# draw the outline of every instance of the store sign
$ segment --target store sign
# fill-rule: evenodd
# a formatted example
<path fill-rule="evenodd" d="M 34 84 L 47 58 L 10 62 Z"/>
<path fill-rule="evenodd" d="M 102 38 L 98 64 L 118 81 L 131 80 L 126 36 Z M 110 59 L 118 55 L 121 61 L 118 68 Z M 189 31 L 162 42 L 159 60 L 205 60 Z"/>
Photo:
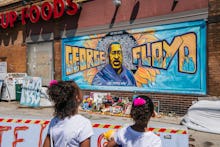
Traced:
<path fill-rule="evenodd" d="M 49 2 L 43 2 L 41 6 L 36 5 L 32 5 L 29 7 L 23 7 L 21 10 L 21 21 L 24 26 L 27 22 L 29 20 L 33 23 L 34 23 L 38 22 L 40 18 L 41 18 L 46 21 L 50 20 L 53 17 L 55 19 L 59 18 L 64 15 L 64 12 L 69 15 L 75 15 L 78 11 L 78 7 L 77 3 L 76 3 L 71 0 L 65 0 L 67 1 L 61 0 L 54 0 L 53 3 L 53 4 Z M 1 23 L 1 27 L 5 29 L 9 27 L 14 27 L 14 23 L 18 20 L 18 12 L 14 11 L 10 11 L 10 12 L 0 14 Z"/>
<path fill-rule="evenodd" d="M 62 64 L 63 80 L 75 80 L 81 89 L 98 90 L 112 90 L 140 92 L 157 92 L 170 93 L 193 94 L 206 94 L 206 26 L 205 21 L 193 21 L 195 22 L 190 22 L 171 24 L 147 28 L 143 28 L 113 32 L 110 32 L 106 34 L 98 34 L 79 37 L 67 38 L 62 40 Z"/>

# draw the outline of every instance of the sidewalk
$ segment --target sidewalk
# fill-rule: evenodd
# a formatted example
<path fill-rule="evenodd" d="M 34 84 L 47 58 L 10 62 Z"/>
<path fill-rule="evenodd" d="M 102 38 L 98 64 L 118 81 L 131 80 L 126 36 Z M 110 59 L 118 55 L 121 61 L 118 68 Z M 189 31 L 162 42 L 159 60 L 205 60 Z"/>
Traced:
<path fill-rule="evenodd" d="M 33 108 L 21 107 L 19 103 L 15 101 L 11 102 L 7 102 L 1 101 L 0 104 L 0 117 L 9 118 L 15 118 L 32 119 L 36 119 L 51 120 L 49 119 L 53 117 L 53 108 L 51 107 L 37 108 Z M 206 133 L 188 129 L 188 132 L 190 136 L 189 140 L 190 146 L 201 147 L 220 147 L 220 135 L 218 134 Z M 93 122 L 99 123 L 110 124 L 108 123 L 113 124 L 125 125 L 133 123 L 131 119 L 129 118 L 111 116 L 94 114 L 89 113 L 80 111 L 80 115 L 81 114 L 88 118 Z M 181 117 L 176 116 L 176 117 L 172 116 L 172 117 L 162 115 L 160 118 L 152 118 L 149 125 L 151 127 L 157 127 L 168 128 L 181 129 L 185 128 L 185 126 L 179 125 L 181 120 Z"/>

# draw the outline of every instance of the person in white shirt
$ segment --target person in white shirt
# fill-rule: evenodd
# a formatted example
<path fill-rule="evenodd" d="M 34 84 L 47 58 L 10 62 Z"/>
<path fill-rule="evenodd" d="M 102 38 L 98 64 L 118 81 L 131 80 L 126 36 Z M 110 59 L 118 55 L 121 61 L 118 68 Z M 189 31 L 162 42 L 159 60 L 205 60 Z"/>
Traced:
<path fill-rule="evenodd" d="M 130 126 L 126 127 L 120 129 L 115 132 L 112 139 L 110 139 L 106 146 L 107 147 L 113 147 L 117 146 L 128 147 L 162 147 L 161 139 L 157 135 L 152 132 L 148 130 L 148 123 L 151 117 L 155 115 L 154 110 L 154 106 L 152 100 L 148 97 L 143 95 L 139 95 L 141 96 L 138 96 L 133 100 L 131 112 L 131 116 L 134 121 L 134 124 Z"/>
<path fill-rule="evenodd" d="M 44 142 L 44 143 L 43 147 L 52 147 L 50 146 L 59 147 L 90 147 L 90 141 L 92 134 L 93 136 L 93 131 L 91 121 L 86 118 L 78 114 L 78 107 L 82 101 L 82 95 L 80 90 L 76 83 L 73 81 L 60 81 L 52 80 L 48 88 L 48 92 L 50 99 L 54 102 L 55 116 L 51 121 L 49 127 L 47 136 Z"/>

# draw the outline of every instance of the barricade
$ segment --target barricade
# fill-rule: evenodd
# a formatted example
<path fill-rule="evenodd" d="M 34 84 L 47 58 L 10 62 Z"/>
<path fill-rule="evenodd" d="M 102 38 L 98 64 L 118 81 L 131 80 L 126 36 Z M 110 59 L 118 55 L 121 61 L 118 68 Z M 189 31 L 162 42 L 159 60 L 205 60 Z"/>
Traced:
<path fill-rule="evenodd" d="M 0 147 L 41 147 L 46 136 L 47 130 L 48 125 L 50 121 L 46 120 L 41 120 L 21 119 L 16 119 L 4 118 L 0 118 Z"/>
<path fill-rule="evenodd" d="M 0 118 L 0 147 L 11 147 L 9 146 L 16 147 L 41 147 L 43 143 L 46 136 L 50 120 L 20 119 Z M 154 132 L 156 134 L 161 137 L 163 147 L 187 147 L 189 146 L 188 135 L 187 130 L 183 130 L 163 128 L 149 128 L 149 130 Z M 104 124 L 97 123 L 93 123 L 94 134 L 91 140 L 91 146 L 94 147 L 103 147 L 106 142 L 106 141 L 102 134 L 110 129 L 119 129 L 123 126 L 120 125 Z"/>
<path fill-rule="evenodd" d="M 174 129 L 164 128 L 148 128 L 150 129 L 148 130 L 153 132 L 161 138 L 163 147 L 188 147 L 189 145 L 189 136 L 187 132 L 187 130 Z M 91 144 L 92 144 L 92 147 L 103 147 L 106 142 L 103 135 L 101 134 L 103 133 L 110 129 L 119 129 L 123 126 L 119 125 L 101 124 L 93 124 L 94 132 L 94 136 L 93 136 Z"/>

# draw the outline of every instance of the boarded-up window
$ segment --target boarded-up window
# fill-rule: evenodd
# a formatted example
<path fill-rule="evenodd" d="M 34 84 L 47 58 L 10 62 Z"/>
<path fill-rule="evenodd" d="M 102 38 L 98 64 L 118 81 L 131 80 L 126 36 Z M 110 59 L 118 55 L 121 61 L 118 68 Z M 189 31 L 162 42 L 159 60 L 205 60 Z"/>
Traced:
<path fill-rule="evenodd" d="M 42 79 L 42 85 L 48 85 L 48 84 L 51 79 L 53 79 L 54 68 L 53 67 L 53 43 L 51 42 L 44 42 L 40 43 L 28 44 L 28 60 L 27 64 L 28 70 L 28 75 L 30 76 L 41 77 Z"/>

